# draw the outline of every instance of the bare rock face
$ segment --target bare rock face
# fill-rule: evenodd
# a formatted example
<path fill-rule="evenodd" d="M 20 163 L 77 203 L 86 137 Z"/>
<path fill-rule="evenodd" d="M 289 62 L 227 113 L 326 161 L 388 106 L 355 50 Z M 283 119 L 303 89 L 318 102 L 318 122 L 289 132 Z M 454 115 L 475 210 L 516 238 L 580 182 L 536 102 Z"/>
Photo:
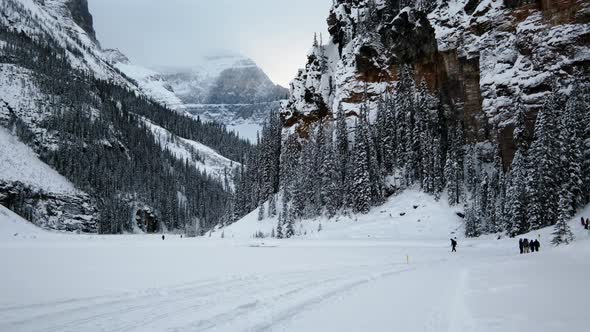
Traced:
<path fill-rule="evenodd" d="M 590 70 L 590 2 L 583 0 L 458 0 L 422 2 L 420 8 L 400 7 L 399 1 L 336 0 L 327 20 L 331 39 L 330 44 L 314 47 L 311 53 L 325 56 L 322 62 L 310 56 L 306 67 L 300 72 L 291 85 L 292 96 L 282 114 L 288 126 L 306 127 L 317 118 L 333 113 L 341 106 L 348 115 L 357 115 L 361 103 L 367 103 L 371 109 L 376 109 L 376 100 L 385 93 L 393 91 L 401 64 L 409 64 L 413 69 L 416 82 L 424 81 L 432 92 L 438 94 L 444 103 L 453 106 L 451 113 L 465 125 L 467 139 L 473 142 L 493 141 L 499 143 L 505 166 L 510 164 L 514 154 L 513 129 L 515 107 L 520 100 L 528 110 L 527 117 L 531 128 L 546 95 L 555 81 L 561 89 L 566 89 L 576 74 L 588 75 Z M 326 67 L 317 66 L 325 61 Z"/>
<path fill-rule="evenodd" d="M 286 89 L 272 83 L 266 74 L 256 65 L 237 68 L 229 68 L 222 71 L 215 81 L 207 96 L 206 101 L 207 104 L 249 104 L 272 101 L 283 98 L 289 93 Z"/>
<path fill-rule="evenodd" d="M 71 13 L 73 19 L 75 23 L 88 33 L 92 40 L 97 41 L 95 31 L 93 25 L 93 18 L 89 11 L 88 4 L 88 0 L 70 0 L 67 2 L 67 6 Z"/>
<path fill-rule="evenodd" d="M 36 225 L 45 229 L 73 232 L 92 233 L 97 233 L 99 222 L 99 215 L 98 210 L 92 199 L 88 195 L 82 194 L 72 194 L 50 193 L 35 189 L 18 182 L 12 182 L 0 181 L 0 203 L 8 208 Z"/>

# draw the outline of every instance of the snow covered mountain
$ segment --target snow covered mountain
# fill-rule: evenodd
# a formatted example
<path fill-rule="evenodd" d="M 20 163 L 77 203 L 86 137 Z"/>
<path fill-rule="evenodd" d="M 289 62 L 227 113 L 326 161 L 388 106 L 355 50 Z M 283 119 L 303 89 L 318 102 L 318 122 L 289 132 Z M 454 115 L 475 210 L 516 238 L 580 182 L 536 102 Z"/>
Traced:
<path fill-rule="evenodd" d="M 134 80 L 137 85 L 142 92 L 164 106 L 174 110 L 183 111 L 185 108 L 183 101 L 179 98 L 170 85 L 161 74 L 155 71 L 138 65 L 132 64 L 128 58 L 118 50 L 114 49 L 107 49 L 103 51 L 105 57 L 109 63 L 119 70 L 130 79 Z"/>
<path fill-rule="evenodd" d="M 206 121 L 217 121 L 240 133 L 241 136 L 255 143 L 256 133 L 261 127 L 262 123 L 271 110 L 280 108 L 280 101 L 286 99 L 288 95 L 288 90 L 273 83 L 260 67 L 255 64 L 252 60 L 241 55 L 227 52 L 226 53 L 203 57 L 191 68 L 161 68 L 162 75 L 175 93 L 186 104 L 186 111 Z"/>
<path fill-rule="evenodd" d="M 250 59 L 238 54 L 227 53 L 217 55 L 205 56 L 196 61 L 196 65 L 190 68 L 162 68 L 161 71 L 176 93 L 186 104 L 249 104 L 274 101 L 284 99 L 288 93 L 286 89 L 274 84 L 257 64 Z"/>
<path fill-rule="evenodd" d="M 271 111 L 281 108 L 281 100 L 285 100 L 288 96 L 288 90 L 272 82 L 260 67 L 255 64 L 252 60 L 241 55 L 227 52 L 203 57 L 191 68 L 174 68 L 166 67 L 151 69 L 131 63 L 127 57 L 119 50 L 104 50 L 104 55 L 111 64 L 136 83 L 141 91 L 163 105 L 178 111 L 185 111 L 204 121 L 214 121 L 225 125 L 231 130 L 235 131 L 242 137 L 254 143 L 263 122 Z"/>
<path fill-rule="evenodd" d="M 219 125 L 197 121 L 183 112 L 175 112 L 170 109 L 182 109 L 182 103 L 157 73 L 129 63 L 122 53 L 110 50 L 103 51 L 96 39 L 86 0 L 3 0 L 0 5 L 0 136 L 3 155 L 0 159 L 0 203 L 38 225 L 59 230 L 112 233 L 137 230 L 180 229 L 198 218 L 205 229 L 216 223 L 225 215 L 230 196 L 233 169 L 239 165 L 231 160 L 240 160 L 250 145 Z"/>

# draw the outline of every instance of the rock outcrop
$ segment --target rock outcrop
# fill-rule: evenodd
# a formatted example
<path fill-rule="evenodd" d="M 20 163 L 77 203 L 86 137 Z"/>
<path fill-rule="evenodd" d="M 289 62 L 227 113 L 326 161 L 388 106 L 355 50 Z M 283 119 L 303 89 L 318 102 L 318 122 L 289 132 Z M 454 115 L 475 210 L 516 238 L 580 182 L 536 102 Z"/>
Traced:
<path fill-rule="evenodd" d="M 412 66 L 416 82 L 425 81 L 431 92 L 437 93 L 445 104 L 453 105 L 452 114 L 464 123 L 468 140 L 472 142 L 494 141 L 499 143 L 505 165 L 510 165 L 514 152 L 513 132 L 514 110 L 520 101 L 528 110 L 527 117 L 531 128 L 546 95 L 555 81 L 561 89 L 566 89 L 576 75 L 588 75 L 590 68 L 590 2 L 582 0 L 456 0 L 432 2 L 421 0 L 419 8 L 410 7 L 400 8 L 399 0 L 336 0 L 328 18 L 328 25 L 332 40 L 328 44 L 315 47 L 308 58 L 308 63 L 291 84 L 292 96 L 282 113 L 286 126 L 302 128 L 341 107 L 350 117 L 358 114 L 360 104 L 367 103 L 371 109 L 376 109 L 375 103 L 384 93 L 393 91 L 401 64 Z"/>
<path fill-rule="evenodd" d="M 88 4 L 88 0 L 70 0 L 67 2 L 67 6 L 70 12 L 75 23 L 88 33 L 92 40 L 97 42 L 96 35 L 93 25 L 93 18 L 89 11 Z"/>
<path fill-rule="evenodd" d="M 99 221 L 99 215 L 98 210 L 92 198 L 85 194 L 70 194 L 45 192 L 41 190 L 35 189 L 20 182 L 8 182 L 0 180 L 0 204 L 8 208 L 38 226 L 47 229 L 72 232 L 95 233 L 98 231 Z"/>

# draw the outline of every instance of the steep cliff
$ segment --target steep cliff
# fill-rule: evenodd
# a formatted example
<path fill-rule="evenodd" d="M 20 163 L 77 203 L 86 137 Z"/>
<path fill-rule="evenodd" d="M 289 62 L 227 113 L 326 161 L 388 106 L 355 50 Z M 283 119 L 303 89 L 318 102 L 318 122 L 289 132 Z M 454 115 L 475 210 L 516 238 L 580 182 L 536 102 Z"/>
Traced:
<path fill-rule="evenodd" d="M 93 40 L 97 43 L 96 35 L 93 24 L 93 18 L 89 11 L 88 4 L 88 0 L 70 0 L 67 2 L 67 6 L 70 12 L 75 23 L 83 29 L 91 38 Z"/>
<path fill-rule="evenodd" d="M 509 166 L 515 151 L 513 136 L 515 107 L 521 102 L 526 107 L 528 124 L 531 128 L 546 95 L 555 81 L 561 89 L 566 89 L 575 75 L 587 75 L 590 68 L 590 3 L 583 0 L 480 0 L 407 1 L 389 0 L 336 0 L 327 20 L 331 37 L 329 44 L 315 46 L 309 55 L 306 67 L 300 72 L 291 85 L 292 95 L 282 114 L 287 126 L 305 129 L 306 125 L 342 107 L 347 115 L 358 115 L 360 104 L 368 102 L 370 109 L 376 109 L 376 101 L 386 93 L 393 91 L 401 64 L 411 64 L 416 82 L 425 81 L 430 91 L 439 95 L 442 102 L 453 107 L 453 115 L 464 123 L 467 139 L 472 142 L 493 141 L 499 143 L 504 164 Z"/>

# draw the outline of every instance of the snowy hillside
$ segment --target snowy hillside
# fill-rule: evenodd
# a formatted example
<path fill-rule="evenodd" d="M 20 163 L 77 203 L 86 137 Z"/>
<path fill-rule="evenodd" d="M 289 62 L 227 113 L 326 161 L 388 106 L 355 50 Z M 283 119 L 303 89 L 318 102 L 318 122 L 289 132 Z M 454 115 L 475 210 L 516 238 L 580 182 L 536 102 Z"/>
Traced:
<path fill-rule="evenodd" d="M 46 231 L 45 231 L 19 216 L 0 204 L 0 242 L 17 241 L 24 239 L 36 239 L 40 237 L 50 237 L 55 235 Z"/>
<path fill-rule="evenodd" d="M 140 89 L 145 95 L 149 96 L 157 102 L 173 110 L 184 110 L 184 104 L 175 93 L 170 85 L 165 80 L 159 72 L 131 63 L 127 57 L 119 51 L 110 49 L 104 51 L 105 56 L 112 65 L 137 83 Z"/>
<path fill-rule="evenodd" d="M 161 127 L 146 119 L 145 121 L 163 148 L 173 154 L 181 161 L 188 160 L 192 160 L 195 164 L 198 170 L 207 174 L 222 183 L 226 181 L 230 184 L 232 183 L 231 178 L 232 173 L 235 168 L 239 167 L 239 163 L 233 161 L 221 155 L 214 150 L 200 143 L 179 137 L 173 134 Z"/>
<path fill-rule="evenodd" d="M 77 191 L 73 184 L 49 166 L 41 161 L 31 148 L 21 142 L 5 128 L 0 127 L 0 181 L 18 181 L 23 183 L 48 192 L 63 193 L 76 193 Z"/>
<path fill-rule="evenodd" d="M 462 220 L 456 213 L 462 210 L 451 207 L 444 201 L 436 202 L 432 196 L 418 191 L 408 190 L 397 196 L 391 198 L 383 205 L 373 209 L 369 214 L 355 214 L 339 216 L 332 219 L 322 217 L 309 220 L 303 220 L 295 225 L 295 233 L 297 237 L 312 239 L 345 239 L 410 241 L 416 239 L 446 240 L 451 237 L 462 236 Z M 259 209 L 256 210 L 230 226 L 217 230 L 215 236 L 219 237 L 222 232 L 226 238 L 245 239 L 252 238 L 255 233 L 262 232 L 266 238 L 270 236 L 274 228 L 275 234 L 278 222 L 277 217 L 266 217 L 262 220 L 258 221 Z M 268 212 L 268 202 L 265 207 Z M 282 213 L 281 209 L 277 212 Z"/>
<path fill-rule="evenodd" d="M 136 230 L 149 223 L 151 232 L 161 229 L 184 229 L 184 224 L 198 216 L 204 228 L 211 228 L 225 214 L 230 195 L 231 173 L 226 176 L 223 170 L 252 146 L 220 125 L 198 122 L 182 112 L 170 111 L 175 107 L 182 110 L 182 103 L 155 72 L 128 63 L 122 54 L 112 51 L 103 52 L 96 38 L 87 0 L 5 0 L 0 2 L 0 126 L 10 129 L 2 132 L 2 148 L 0 188 L 0 203 L 41 227 L 74 232 L 118 233 Z M 159 128 L 166 128 L 164 137 L 175 140 L 174 144 L 160 144 L 163 135 L 145 127 L 144 118 Z M 66 190 L 58 172 L 75 185 L 81 191 Z M 182 157 L 168 153 L 167 147 L 182 150 Z M 22 153 L 25 159 L 19 160 L 15 153 Z M 26 150 L 17 141 L 31 148 Z M 200 167 L 185 167 L 191 163 Z"/>
<path fill-rule="evenodd" d="M 98 78 L 115 81 L 119 84 L 132 88 L 132 84 L 122 77 L 105 59 L 98 45 L 91 34 L 83 29 L 78 23 L 85 19 L 81 17 L 74 17 L 69 7 L 70 2 L 75 2 L 79 0 L 46 0 L 42 1 L 34 0 L 4 0 L 0 7 L 3 14 L 0 18 L 0 24 L 10 27 L 31 36 L 39 38 L 50 38 L 61 47 L 67 51 L 68 59 L 72 66 L 78 69 L 90 72 Z M 30 19 L 35 16 L 34 20 Z"/>
<path fill-rule="evenodd" d="M 257 132 L 261 129 L 262 123 L 271 110 L 277 110 L 280 106 L 280 100 L 285 99 L 289 91 L 272 83 L 266 74 L 250 59 L 238 54 L 231 53 L 202 57 L 194 61 L 195 65 L 190 68 L 164 68 L 150 69 L 134 64 L 122 53 L 118 50 L 104 50 L 104 56 L 115 68 L 134 81 L 143 93 L 161 104 L 174 110 L 185 111 L 204 121 L 213 121 L 224 124 L 244 138 L 255 144 Z"/>

